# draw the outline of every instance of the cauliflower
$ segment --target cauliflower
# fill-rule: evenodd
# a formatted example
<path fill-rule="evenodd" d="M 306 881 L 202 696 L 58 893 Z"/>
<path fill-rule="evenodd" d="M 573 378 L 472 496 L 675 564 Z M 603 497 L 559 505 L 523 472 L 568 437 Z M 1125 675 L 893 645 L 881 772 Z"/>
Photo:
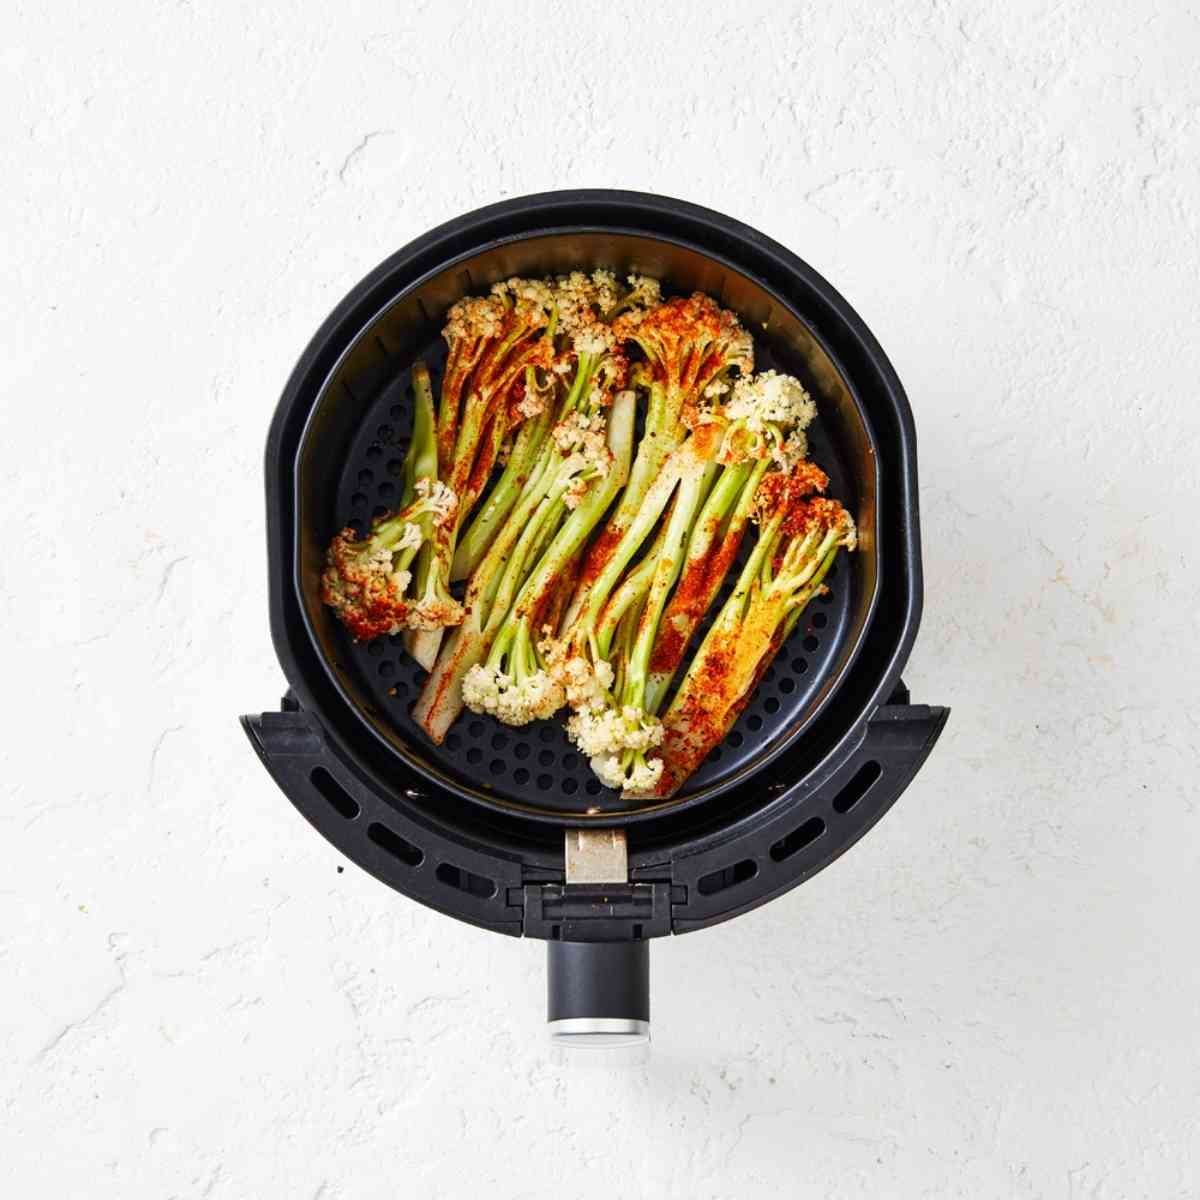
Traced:
<path fill-rule="evenodd" d="M 627 283 L 630 289 L 625 301 L 646 308 L 651 308 L 661 303 L 661 286 L 659 281 L 648 276 L 637 274 L 630 274 L 627 278 Z"/>
<path fill-rule="evenodd" d="M 456 341 L 498 337 L 501 332 L 505 316 L 505 304 L 499 296 L 464 298 L 450 308 L 442 335 L 448 343 L 452 344 Z"/>
<path fill-rule="evenodd" d="M 771 451 L 771 457 L 774 463 L 786 472 L 794 472 L 807 457 L 808 451 L 807 435 L 801 430 L 795 430 L 785 439 L 774 446 Z"/>
<path fill-rule="evenodd" d="M 452 522 L 458 505 L 453 492 L 443 483 L 424 478 L 416 482 L 414 501 L 399 512 L 376 522 L 368 537 L 360 540 L 352 528 L 343 529 L 330 544 L 322 580 L 322 601 L 331 607 L 357 640 L 367 640 L 406 629 L 437 629 L 462 622 L 463 612 L 457 601 L 428 580 L 421 596 L 408 595 L 413 578 L 410 568 L 418 551 L 433 535 L 434 528 Z"/>
<path fill-rule="evenodd" d="M 411 578 L 409 570 L 395 568 L 392 549 L 388 544 L 359 541 L 353 529 L 344 529 L 334 539 L 328 550 L 326 568 L 322 577 L 322 601 L 334 609 L 356 640 L 369 640 L 375 637 L 396 632 L 405 627 L 408 609 L 406 594 Z"/>
<path fill-rule="evenodd" d="M 592 707 L 581 709 L 573 714 L 567 725 L 568 735 L 584 754 L 593 757 L 629 750 L 643 752 L 661 743 L 662 737 L 661 722 L 634 705 L 627 705 L 620 709 L 607 707 Z"/>
<path fill-rule="evenodd" d="M 593 665 L 583 656 L 570 653 L 566 642 L 549 639 L 542 642 L 539 648 L 549 670 L 563 690 L 567 704 L 576 710 L 603 707 L 608 704 L 608 695 L 614 680 L 612 665 L 601 658 Z"/>
<path fill-rule="evenodd" d="M 816 416 L 816 407 L 809 394 L 794 377 L 768 370 L 753 376 L 740 378 L 734 383 L 731 396 L 725 405 L 725 415 L 729 420 L 742 422 L 755 433 L 763 433 L 768 423 L 791 429 L 803 430 Z"/>
<path fill-rule="evenodd" d="M 589 416 L 577 411 L 570 414 L 553 428 L 552 435 L 559 452 L 567 456 L 578 453 L 582 465 L 589 467 L 602 478 L 608 472 L 612 457 L 607 444 L 607 423 L 602 413 L 594 412 Z"/>
<path fill-rule="evenodd" d="M 424 539 L 420 526 L 413 522 L 405 522 L 401 536 L 395 546 L 395 550 L 414 549 L 419 549 Z"/>
<path fill-rule="evenodd" d="M 462 686 L 463 701 L 473 711 L 484 713 L 495 713 L 499 706 L 501 692 L 511 685 L 511 679 L 494 669 L 490 669 L 480 663 L 472 666 L 463 679 Z"/>
<path fill-rule="evenodd" d="M 662 776 L 664 765 L 661 758 L 647 760 L 642 756 L 636 756 L 627 763 L 623 757 L 612 755 L 602 755 L 591 758 L 589 765 L 601 782 L 613 789 L 638 793 L 652 793 Z"/>
<path fill-rule="evenodd" d="M 564 703 L 563 691 L 545 671 L 536 671 L 518 681 L 499 667 L 477 664 L 469 670 L 463 680 L 462 691 L 464 703 L 473 711 L 492 715 L 504 723 L 515 726 L 525 725 L 534 720 L 550 718 Z"/>
<path fill-rule="evenodd" d="M 551 309 L 555 302 L 555 290 L 552 285 L 542 280 L 533 280 L 514 277 L 494 284 L 491 289 L 492 297 L 499 298 L 502 303 L 511 304 L 516 313 L 523 319 L 536 319 Z"/>
<path fill-rule="evenodd" d="M 433 514 L 435 523 L 440 526 L 449 526 L 457 514 L 458 500 L 453 490 L 444 482 L 431 480 L 426 477 L 418 480 L 415 485 L 415 492 L 419 501 L 423 501 L 426 509 Z"/>

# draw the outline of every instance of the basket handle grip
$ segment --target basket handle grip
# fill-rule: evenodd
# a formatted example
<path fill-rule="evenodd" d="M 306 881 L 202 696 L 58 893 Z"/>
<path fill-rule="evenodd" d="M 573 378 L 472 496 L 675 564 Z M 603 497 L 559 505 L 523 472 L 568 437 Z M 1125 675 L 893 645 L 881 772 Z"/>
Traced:
<path fill-rule="evenodd" d="M 646 1043 L 649 1039 L 649 944 L 647 940 L 612 942 L 582 942 L 551 940 L 548 945 L 548 1028 L 553 1041 L 574 1045 L 610 1046 Z"/>

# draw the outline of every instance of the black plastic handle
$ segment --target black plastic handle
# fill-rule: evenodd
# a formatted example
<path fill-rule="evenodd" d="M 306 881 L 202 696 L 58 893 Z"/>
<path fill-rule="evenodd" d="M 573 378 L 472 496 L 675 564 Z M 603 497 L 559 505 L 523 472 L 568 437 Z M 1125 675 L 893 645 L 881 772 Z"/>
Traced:
<path fill-rule="evenodd" d="M 649 945 L 647 941 L 607 942 L 577 942 L 552 940 L 548 942 L 548 1019 L 551 1035 L 555 1040 L 594 1044 L 625 1044 L 649 1040 Z"/>

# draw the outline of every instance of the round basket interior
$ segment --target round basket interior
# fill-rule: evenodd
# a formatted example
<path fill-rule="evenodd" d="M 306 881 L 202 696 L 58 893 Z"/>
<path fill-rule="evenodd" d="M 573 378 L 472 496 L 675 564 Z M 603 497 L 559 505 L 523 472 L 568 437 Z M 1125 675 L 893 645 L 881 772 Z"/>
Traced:
<path fill-rule="evenodd" d="M 482 805 L 544 820 L 578 822 L 581 817 L 623 823 L 708 800 L 740 783 L 797 741 L 827 703 L 855 658 L 873 613 L 879 577 L 875 536 L 878 459 L 872 430 L 854 387 L 802 313 L 728 262 L 694 247 L 631 233 L 570 229 L 508 241 L 450 264 L 401 293 L 363 327 L 325 382 L 301 439 L 296 466 L 295 543 L 296 581 L 308 630 L 341 697 L 373 737 L 431 782 Z M 542 276 L 600 267 L 655 276 L 669 295 L 701 290 L 738 313 L 755 338 L 756 368 L 774 367 L 800 377 L 817 401 L 818 417 L 808 432 L 812 458 L 830 475 L 829 494 L 843 501 L 859 523 L 860 549 L 840 559 L 827 581 L 829 591 L 810 606 L 759 684 L 732 731 L 678 794 L 666 802 L 629 802 L 599 783 L 556 719 L 516 729 L 465 711 L 440 747 L 430 742 L 408 715 L 426 674 L 404 651 L 400 636 L 356 644 L 319 598 L 325 547 L 335 532 L 348 525 L 363 532 L 372 519 L 395 506 L 412 419 L 411 363 L 420 356 L 433 371 L 435 394 L 446 352 L 440 334 L 443 315 L 453 302 L 512 275 Z M 733 571 L 709 618 L 729 592 Z"/>

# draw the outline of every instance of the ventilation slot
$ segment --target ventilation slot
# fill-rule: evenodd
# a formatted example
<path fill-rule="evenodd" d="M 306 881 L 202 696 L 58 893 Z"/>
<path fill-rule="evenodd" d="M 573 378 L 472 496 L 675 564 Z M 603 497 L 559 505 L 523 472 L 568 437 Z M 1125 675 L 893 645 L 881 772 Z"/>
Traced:
<path fill-rule="evenodd" d="M 368 828 L 367 835 L 370 841 L 408 866 L 416 867 L 423 861 L 424 855 L 420 849 L 384 825 L 373 822 Z"/>
<path fill-rule="evenodd" d="M 348 820 L 356 818 L 361 811 L 358 803 L 337 781 L 328 771 L 321 767 L 316 767 L 310 774 L 310 781 L 336 812 Z"/>
<path fill-rule="evenodd" d="M 861 767 L 853 777 L 834 798 L 832 806 L 835 812 L 842 814 L 849 812 L 866 794 L 882 775 L 882 767 L 877 761 L 869 761 Z"/>
<path fill-rule="evenodd" d="M 435 873 L 438 880 L 449 886 L 481 898 L 489 898 L 497 892 L 496 883 L 489 878 L 474 874 L 451 863 L 443 862 L 437 868 Z"/>
<path fill-rule="evenodd" d="M 758 871 L 757 863 L 751 859 L 746 859 L 730 866 L 701 877 L 696 884 L 699 892 L 704 895 L 713 895 L 755 877 Z"/>
<path fill-rule="evenodd" d="M 813 817 L 783 838 L 772 845 L 769 852 L 772 859 L 777 862 L 782 862 L 818 839 L 824 832 L 826 827 L 824 821 L 818 817 Z"/>

